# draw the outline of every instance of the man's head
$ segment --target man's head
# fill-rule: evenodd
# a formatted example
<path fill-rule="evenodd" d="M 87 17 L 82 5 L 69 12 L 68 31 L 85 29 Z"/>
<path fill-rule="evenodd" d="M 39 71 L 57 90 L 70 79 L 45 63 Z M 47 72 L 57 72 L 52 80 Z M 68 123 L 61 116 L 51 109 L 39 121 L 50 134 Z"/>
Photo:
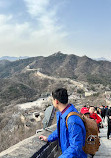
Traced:
<path fill-rule="evenodd" d="M 56 90 L 52 92 L 53 102 L 53 103 L 56 108 L 56 105 L 60 103 L 61 104 L 65 104 L 65 106 L 68 102 L 68 97 L 67 90 L 64 88 L 60 88 L 56 89 Z"/>
<path fill-rule="evenodd" d="M 95 112 L 95 110 L 94 106 L 91 106 L 89 109 L 89 111 L 91 114 Z"/>
<path fill-rule="evenodd" d="M 84 114 L 88 119 L 90 116 L 90 115 L 89 111 L 87 107 L 83 107 L 83 109 L 82 107 L 80 112 L 83 116 Z"/>

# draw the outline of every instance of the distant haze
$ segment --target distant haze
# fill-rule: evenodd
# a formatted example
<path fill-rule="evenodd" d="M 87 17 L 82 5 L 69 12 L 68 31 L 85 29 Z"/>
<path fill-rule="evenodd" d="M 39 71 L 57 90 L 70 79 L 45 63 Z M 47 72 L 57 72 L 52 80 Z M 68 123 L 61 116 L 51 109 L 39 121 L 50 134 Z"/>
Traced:
<path fill-rule="evenodd" d="M 2 56 L 0 59 L 0 60 L 4 60 L 15 61 L 21 59 L 26 59 L 31 57 L 28 56 L 22 56 L 18 57 L 10 56 Z M 109 60 L 103 57 L 99 58 L 91 58 L 98 61 L 104 60 L 102 61 L 111 61 L 111 60 Z"/>
<path fill-rule="evenodd" d="M 27 56 L 20 57 L 22 56 L 18 57 L 14 57 L 8 56 L 4 56 L 0 58 L 0 60 L 4 60 L 15 61 L 16 60 L 30 58 Z"/>

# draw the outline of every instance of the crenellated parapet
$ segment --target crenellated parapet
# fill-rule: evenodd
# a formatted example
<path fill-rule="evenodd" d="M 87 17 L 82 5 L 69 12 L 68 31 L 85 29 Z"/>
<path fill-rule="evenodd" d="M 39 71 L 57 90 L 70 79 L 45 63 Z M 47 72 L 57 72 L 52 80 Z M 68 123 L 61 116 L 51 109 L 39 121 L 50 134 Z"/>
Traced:
<path fill-rule="evenodd" d="M 51 132 L 51 131 L 55 130 L 56 126 L 57 125 L 52 125 L 54 126 L 49 127 L 49 130 L 44 130 L 42 129 L 38 130 L 38 132 L 33 136 L 26 139 L 11 147 L 6 150 L 1 152 L 0 154 L 0 158 L 54 158 L 58 157 L 58 156 L 60 152 L 58 148 L 58 143 L 56 142 L 51 143 L 47 143 L 43 141 L 42 142 L 39 138 L 39 135 L 44 135 L 48 136 Z"/>

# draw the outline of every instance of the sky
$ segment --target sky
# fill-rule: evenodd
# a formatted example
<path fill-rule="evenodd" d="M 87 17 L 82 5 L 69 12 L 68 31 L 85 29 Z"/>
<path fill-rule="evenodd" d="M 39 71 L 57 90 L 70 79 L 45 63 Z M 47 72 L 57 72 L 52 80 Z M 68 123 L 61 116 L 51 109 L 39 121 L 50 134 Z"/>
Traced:
<path fill-rule="evenodd" d="M 5 56 L 13 56 L 17 57 L 22 56 L 48 56 L 57 52 L 60 51 L 64 54 L 74 54 L 79 56 L 83 56 L 85 55 L 91 58 L 98 58 L 103 57 L 111 60 L 111 0 L 0 0 L 0 57 Z"/>

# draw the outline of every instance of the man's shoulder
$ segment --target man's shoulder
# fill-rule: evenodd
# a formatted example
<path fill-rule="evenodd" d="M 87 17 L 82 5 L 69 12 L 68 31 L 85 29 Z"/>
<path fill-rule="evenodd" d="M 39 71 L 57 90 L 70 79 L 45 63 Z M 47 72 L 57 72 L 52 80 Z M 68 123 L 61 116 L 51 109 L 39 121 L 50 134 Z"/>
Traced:
<path fill-rule="evenodd" d="M 84 122 L 82 120 L 79 116 L 75 115 L 71 115 L 68 119 L 68 125 L 69 123 L 73 123 L 80 124 Z"/>

